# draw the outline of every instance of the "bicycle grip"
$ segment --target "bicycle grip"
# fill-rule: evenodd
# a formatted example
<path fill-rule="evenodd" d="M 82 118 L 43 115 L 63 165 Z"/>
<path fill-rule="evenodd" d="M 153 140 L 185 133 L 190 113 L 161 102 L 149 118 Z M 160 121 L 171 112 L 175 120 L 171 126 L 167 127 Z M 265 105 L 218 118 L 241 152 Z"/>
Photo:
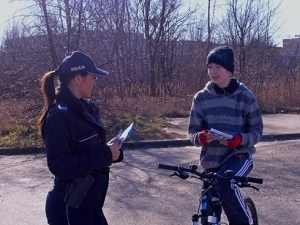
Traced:
<path fill-rule="evenodd" d="M 262 184 L 263 183 L 263 179 L 257 178 L 248 177 L 248 179 L 247 177 L 248 182 Z"/>
<path fill-rule="evenodd" d="M 158 163 L 158 169 L 162 169 L 174 171 L 178 171 L 178 166 L 164 164 Z"/>

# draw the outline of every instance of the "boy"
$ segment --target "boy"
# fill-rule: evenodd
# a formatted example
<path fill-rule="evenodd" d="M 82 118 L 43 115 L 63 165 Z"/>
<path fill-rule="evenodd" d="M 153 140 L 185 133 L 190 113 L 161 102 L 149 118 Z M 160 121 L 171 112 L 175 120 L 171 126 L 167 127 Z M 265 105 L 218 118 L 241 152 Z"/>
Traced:
<path fill-rule="evenodd" d="M 206 170 L 215 172 L 223 177 L 226 170 L 232 170 L 234 176 L 247 176 L 253 168 L 253 164 L 251 155 L 256 151 L 254 145 L 260 141 L 263 131 L 263 124 L 260 109 L 256 100 L 252 92 L 243 84 L 238 81 L 233 77 L 234 67 L 234 54 L 232 49 L 226 46 L 222 46 L 214 49 L 207 55 L 207 67 L 210 80 L 202 90 L 195 94 L 192 104 L 189 121 L 189 136 L 192 143 L 197 146 L 202 146 L 200 157 L 201 166 Z M 249 215 L 247 211 L 239 188 L 233 189 L 231 187 L 230 181 L 220 181 L 213 192 L 220 198 L 222 207 L 229 221 L 230 225 L 250 225 L 250 220 Z M 233 136 L 231 140 L 218 140 L 216 136 L 210 133 L 210 128 L 213 128 Z M 221 209 L 221 207 L 217 216 L 220 220 Z"/>

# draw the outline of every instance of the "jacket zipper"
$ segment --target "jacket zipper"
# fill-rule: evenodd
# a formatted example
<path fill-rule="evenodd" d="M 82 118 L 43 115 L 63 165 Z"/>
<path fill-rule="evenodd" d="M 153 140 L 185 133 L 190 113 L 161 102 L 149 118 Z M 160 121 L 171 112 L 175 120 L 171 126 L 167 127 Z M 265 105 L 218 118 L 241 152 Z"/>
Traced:
<path fill-rule="evenodd" d="M 98 134 L 95 134 L 85 139 L 81 140 L 79 140 L 79 142 L 83 142 L 96 136 L 98 136 Z"/>

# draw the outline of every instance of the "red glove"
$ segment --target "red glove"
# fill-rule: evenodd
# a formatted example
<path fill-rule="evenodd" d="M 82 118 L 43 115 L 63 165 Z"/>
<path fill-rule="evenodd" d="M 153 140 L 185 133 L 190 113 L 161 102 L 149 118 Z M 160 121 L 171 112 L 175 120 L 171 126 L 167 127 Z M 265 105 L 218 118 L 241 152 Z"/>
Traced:
<path fill-rule="evenodd" d="M 233 149 L 240 145 L 242 141 L 242 137 L 241 134 L 235 134 L 233 137 L 233 139 L 227 141 L 227 147 L 231 148 L 232 149 Z"/>
<path fill-rule="evenodd" d="M 199 141 L 201 145 L 206 145 L 207 144 L 207 140 L 206 135 L 208 133 L 207 130 L 205 130 L 201 131 L 198 135 Z"/>

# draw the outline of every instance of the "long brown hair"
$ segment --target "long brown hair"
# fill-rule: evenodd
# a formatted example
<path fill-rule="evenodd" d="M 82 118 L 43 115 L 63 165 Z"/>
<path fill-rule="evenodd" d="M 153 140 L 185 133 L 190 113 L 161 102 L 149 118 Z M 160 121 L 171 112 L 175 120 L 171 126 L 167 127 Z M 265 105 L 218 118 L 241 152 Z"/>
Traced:
<path fill-rule="evenodd" d="M 43 77 L 41 79 L 41 88 L 43 95 L 44 101 L 44 105 L 42 110 L 42 114 L 38 120 L 38 127 L 40 131 L 44 122 L 44 121 L 49 109 L 54 102 L 56 97 L 55 88 L 55 79 L 56 71 L 51 71 L 46 73 L 45 73 Z"/>
<path fill-rule="evenodd" d="M 57 76 L 58 74 L 56 70 L 55 71 L 51 71 L 44 74 L 44 75 L 41 79 L 41 88 L 43 95 L 44 100 L 44 104 L 40 118 L 38 120 L 38 127 L 40 131 L 41 131 L 44 121 L 51 106 L 54 102 L 56 99 L 55 78 L 56 74 Z M 75 74 L 71 74 L 63 76 L 59 76 L 60 86 L 64 86 L 67 87 L 72 79 L 77 75 Z M 88 74 L 89 73 L 86 73 L 82 74 L 78 74 L 84 77 L 88 75 Z"/>

